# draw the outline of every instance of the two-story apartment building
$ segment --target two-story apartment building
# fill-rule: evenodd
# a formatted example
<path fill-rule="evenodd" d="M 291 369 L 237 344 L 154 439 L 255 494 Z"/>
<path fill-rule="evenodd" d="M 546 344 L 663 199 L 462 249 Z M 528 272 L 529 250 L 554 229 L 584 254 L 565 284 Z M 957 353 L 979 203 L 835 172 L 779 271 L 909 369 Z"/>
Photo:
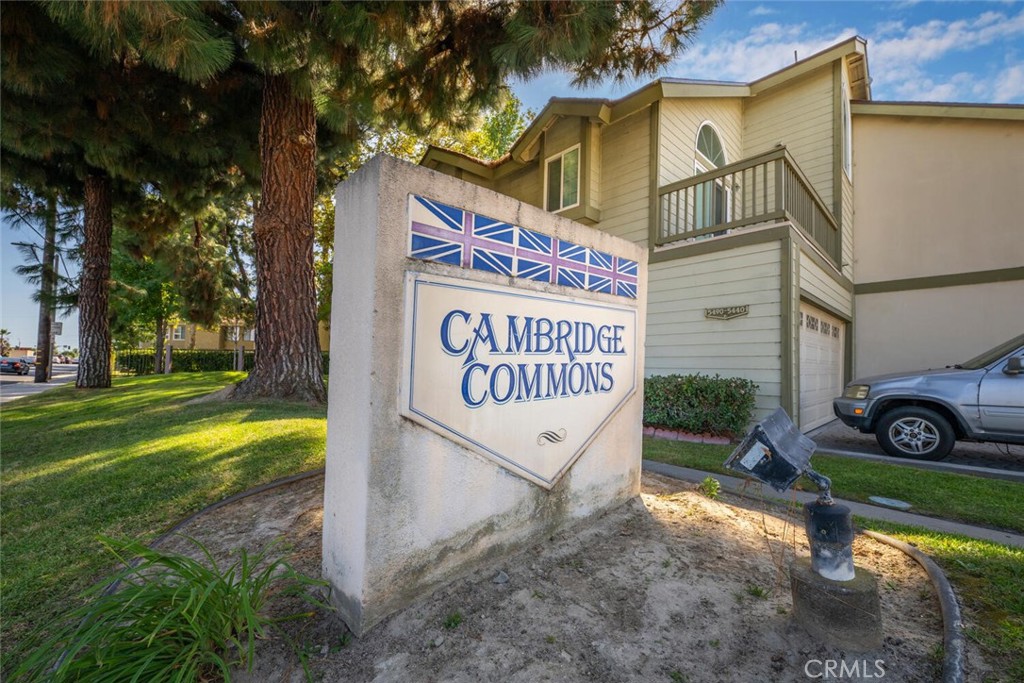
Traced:
<path fill-rule="evenodd" d="M 662 78 L 618 100 L 553 98 L 503 159 L 491 163 L 432 147 L 420 163 L 647 246 L 650 252 L 645 374 L 700 373 L 747 377 L 759 384 L 758 418 L 781 404 L 806 431 L 832 419 L 831 400 L 853 376 L 855 362 L 868 368 L 929 358 L 918 346 L 957 313 L 945 310 L 940 296 L 907 319 L 932 321 L 924 334 L 900 325 L 902 298 L 956 282 L 1005 288 L 1006 316 L 989 324 L 983 335 L 958 331 L 964 358 L 1019 331 L 1024 305 L 1024 248 L 1019 225 L 1024 208 L 1018 186 L 1024 185 L 1024 108 L 977 107 L 957 109 L 959 115 L 980 116 L 1003 135 L 997 166 L 983 166 L 984 179 L 946 154 L 941 126 L 903 144 L 908 133 L 888 118 L 925 130 L 950 108 L 887 110 L 872 102 L 865 40 L 855 37 L 749 84 Z M 913 246 L 919 239 L 936 248 L 948 230 L 959 230 L 977 248 L 999 253 L 962 266 L 945 260 L 939 268 L 923 264 Z M 969 231 L 944 219 L 941 201 L 963 201 L 977 217 Z M 944 163 L 949 189 L 905 175 Z M 988 247 L 988 204 L 993 195 L 999 195 L 999 240 Z M 862 294 L 867 315 L 862 339 L 859 309 Z M 867 288 L 857 291 L 860 270 L 868 274 Z M 969 147 L 977 126 L 957 144 Z M 972 309 L 968 293 L 957 304 Z M 986 153 L 978 148 L 967 164 Z"/>

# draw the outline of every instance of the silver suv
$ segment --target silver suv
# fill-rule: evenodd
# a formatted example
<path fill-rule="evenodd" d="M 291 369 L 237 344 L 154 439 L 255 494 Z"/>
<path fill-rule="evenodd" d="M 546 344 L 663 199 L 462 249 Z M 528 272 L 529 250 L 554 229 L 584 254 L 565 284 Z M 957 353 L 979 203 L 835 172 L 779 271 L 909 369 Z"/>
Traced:
<path fill-rule="evenodd" d="M 844 423 L 865 433 L 874 433 L 881 447 L 891 456 L 935 460 L 944 459 L 958 439 L 1024 444 L 1024 372 L 1021 367 L 1024 356 L 1024 333 L 966 362 L 941 369 L 885 375 L 855 380 L 846 386 L 843 396 L 833 400 L 834 412 Z"/>

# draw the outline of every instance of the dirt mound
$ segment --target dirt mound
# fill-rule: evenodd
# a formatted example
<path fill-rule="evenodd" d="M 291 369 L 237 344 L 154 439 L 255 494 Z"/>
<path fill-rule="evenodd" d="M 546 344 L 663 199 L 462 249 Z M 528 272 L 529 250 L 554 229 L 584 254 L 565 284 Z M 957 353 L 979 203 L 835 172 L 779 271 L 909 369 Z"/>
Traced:
<path fill-rule="evenodd" d="M 793 623 L 787 566 L 795 555 L 807 555 L 799 510 L 751 510 L 708 499 L 681 482 L 645 475 L 642 497 L 451 584 L 384 621 L 363 638 L 354 640 L 331 614 L 289 628 L 289 637 L 300 644 L 315 681 L 424 681 L 522 681 L 805 681 L 832 660 L 859 667 L 863 680 L 878 679 L 881 665 L 885 681 L 936 681 L 941 675 L 941 621 L 937 599 L 924 572 L 904 553 L 862 537 L 854 544 L 857 564 L 879 575 L 885 640 L 880 650 L 850 654 L 822 644 Z M 206 515 L 184 530 L 227 559 L 241 546 L 254 551 L 282 535 L 292 547 L 292 564 L 310 575 L 319 576 L 322 506 L 321 476 L 248 499 Z M 303 681 L 300 662 L 280 636 L 260 643 L 254 672 L 238 674 L 241 681 Z M 176 538 L 167 544 L 183 551 L 187 546 Z M 981 658 L 971 651 L 975 671 Z"/>

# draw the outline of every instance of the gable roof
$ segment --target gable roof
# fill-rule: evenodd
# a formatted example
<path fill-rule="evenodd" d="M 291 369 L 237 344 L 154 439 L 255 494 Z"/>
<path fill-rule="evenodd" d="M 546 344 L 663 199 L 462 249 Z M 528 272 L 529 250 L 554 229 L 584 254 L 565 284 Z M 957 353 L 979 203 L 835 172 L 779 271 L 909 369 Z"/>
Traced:
<path fill-rule="evenodd" d="M 432 169 L 445 162 L 489 180 L 521 167 L 533 159 L 541 135 L 561 117 L 581 117 L 607 124 L 624 118 L 662 99 L 687 98 L 751 97 L 780 87 L 821 67 L 843 58 L 847 59 L 852 98 L 862 100 L 870 100 L 870 92 L 865 39 L 855 36 L 750 83 L 663 77 L 617 99 L 553 97 L 513 144 L 508 154 L 496 160 L 489 162 L 437 146 L 430 146 L 419 163 Z M 511 162 L 512 168 L 503 168 Z"/>

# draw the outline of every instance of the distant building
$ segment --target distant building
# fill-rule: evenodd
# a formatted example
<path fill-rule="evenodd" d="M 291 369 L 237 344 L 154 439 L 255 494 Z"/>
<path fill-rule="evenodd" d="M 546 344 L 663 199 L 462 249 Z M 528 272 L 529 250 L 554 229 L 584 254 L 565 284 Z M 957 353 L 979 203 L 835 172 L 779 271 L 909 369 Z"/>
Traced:
<path fill-rule="evenodd" d="M 169 326 L 166 343 L 177 349 L 224 350 L 233 350 L 240 347 L 248 351 L 254 350 L 256 346 L 255 330 L 241 322 L 227 321 L 215 329 L 207 328 L 191 323 L 179 323 Z M 318 333 L 321 351 L 329 351 L 329 330 L 322 321 L 318 326 Z"/>

